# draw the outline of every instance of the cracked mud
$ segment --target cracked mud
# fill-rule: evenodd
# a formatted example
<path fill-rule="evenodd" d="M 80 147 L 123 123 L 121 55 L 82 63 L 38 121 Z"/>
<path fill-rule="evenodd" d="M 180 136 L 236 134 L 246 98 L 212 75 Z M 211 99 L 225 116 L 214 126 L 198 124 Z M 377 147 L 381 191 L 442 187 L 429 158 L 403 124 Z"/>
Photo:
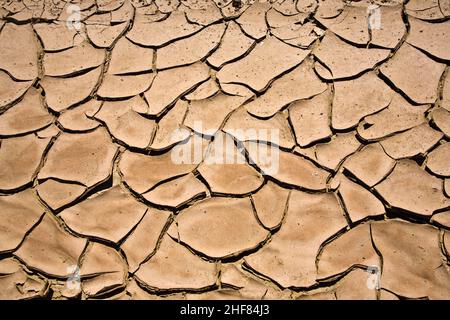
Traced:
<path fill-rule="evenodd" d="M 242 0 L 239 7 L 230 0 L 0 0 L 0 299 L 450 299 L 450 6 L 446 0 L 259 0 Z M 270 153 L 278 155 L 278 169 L 269 172 L 253 147 L 268 145 Z M 180 145 L 189 147 L 199 143 L 202 152 L 187 151 L 195 159 L 189 163 L 175 163 L 172 156 Z M 223 139 L 231 139 L 233 163 L 212 163 Z M 238 129 L 277 130 L 279 137 L 242 138 Z"/>

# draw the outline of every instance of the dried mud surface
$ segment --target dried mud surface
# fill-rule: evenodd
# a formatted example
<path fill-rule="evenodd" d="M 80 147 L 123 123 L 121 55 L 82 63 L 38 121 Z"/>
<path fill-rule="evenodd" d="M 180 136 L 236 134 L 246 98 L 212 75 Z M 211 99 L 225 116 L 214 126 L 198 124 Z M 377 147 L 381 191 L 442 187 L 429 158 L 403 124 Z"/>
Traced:
<path fill-rule="evenodd" d="M 450 7 L 447 0 L 377 0 L 370 1 L 318 0 L 243 0 L 238 8 L 229 0 L 0 0 L 0 299 L 450 299 Z M 194 163 L 175 164 L 170 156 L 178 142 L 217 148 L 204 134 L 233 137 L 236 128 L 279 129 L 279 141 L 266 140 L 279 150 L 279 171 L 265 175 L 259 162 L 250 164 L 252 140 L 232 150 L 240 163 L 207 165 L 209 154 L 201 154 Z M 368 29 L 368 6 L 377 5 L 382 26 Z M 379 287 L 374 285 L 373 267 L 379 270 Z M 172 132 L 181 129 L 183 133 L 174 139 Z"/>

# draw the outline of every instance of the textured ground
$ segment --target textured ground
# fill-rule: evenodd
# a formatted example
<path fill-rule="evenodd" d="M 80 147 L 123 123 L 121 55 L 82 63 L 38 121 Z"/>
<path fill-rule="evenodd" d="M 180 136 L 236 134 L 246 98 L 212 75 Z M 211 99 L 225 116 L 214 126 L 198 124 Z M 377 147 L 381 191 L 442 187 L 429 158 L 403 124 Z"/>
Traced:
<path fill-rule="evenodd" d="M 244 1 L 237 9 L 230 0 L 75 0 L 79 13 L 65 1 L 53 0 L 0 1 L 0 299 L 48 298 L 157 299 L 237 299 L 388 299 L 415 298 L 450 299 L 450 0 L 376 0 L 381 26 L 368 29 L 367 1 L 317 0 Z M 279 129 L 279 141 L 267 140 L 280 146 L 278 171 L 263 176 L 259 163 L 208 164 L 204 153 L 196 163 L 176 164 L 170 158 L 177 142 L 189 144 L 198 138 L 205 147 L 213 144 L 204 133 L 232 136 L 234 128 Z M 245 142 L 246 149 L 232 149 L 250 162 L 252 142 Z M 379 286 L 367 267 L 381 270 Z M 189 129 L 174 139 L 173 132 L 180 128 Z"/>

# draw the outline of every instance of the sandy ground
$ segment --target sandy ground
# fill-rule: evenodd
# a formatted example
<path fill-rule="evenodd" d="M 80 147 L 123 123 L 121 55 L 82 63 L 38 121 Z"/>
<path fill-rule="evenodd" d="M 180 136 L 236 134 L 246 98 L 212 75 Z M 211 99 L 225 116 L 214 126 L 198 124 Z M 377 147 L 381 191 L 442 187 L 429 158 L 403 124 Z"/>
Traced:
<path fill-rule="evenodd" d="M 311 0 L 248 1 L 212 0 L 25 0 L 0 0 L 0 299 L 284 299 L 450 299 L 450 19 L 450 2 L 441 0 L 379 0 L 371 1 Z M 257 150 L 269 151 L 269 164 Z M 224 152 L 233 159 L 225 162 Z"/>

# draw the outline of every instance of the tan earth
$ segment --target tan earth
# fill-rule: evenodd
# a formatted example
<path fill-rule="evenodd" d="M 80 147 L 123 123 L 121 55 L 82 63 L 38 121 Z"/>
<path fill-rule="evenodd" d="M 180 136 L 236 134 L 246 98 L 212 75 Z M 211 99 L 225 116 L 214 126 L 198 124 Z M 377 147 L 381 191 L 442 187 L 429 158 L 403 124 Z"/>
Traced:
<path fill-rule="evenodd" d="M 450 4 L 441 0 L 61 0 L 0 0 L 0 299 L 397 299 L 450 299 Z M 263 146 L 271 156 L 270 164 L 259 156 Z M 242 134 L 245 130 L 270 134 L 254 136 Z M 231 154 L 223 154 L 223 140 Z"/>

